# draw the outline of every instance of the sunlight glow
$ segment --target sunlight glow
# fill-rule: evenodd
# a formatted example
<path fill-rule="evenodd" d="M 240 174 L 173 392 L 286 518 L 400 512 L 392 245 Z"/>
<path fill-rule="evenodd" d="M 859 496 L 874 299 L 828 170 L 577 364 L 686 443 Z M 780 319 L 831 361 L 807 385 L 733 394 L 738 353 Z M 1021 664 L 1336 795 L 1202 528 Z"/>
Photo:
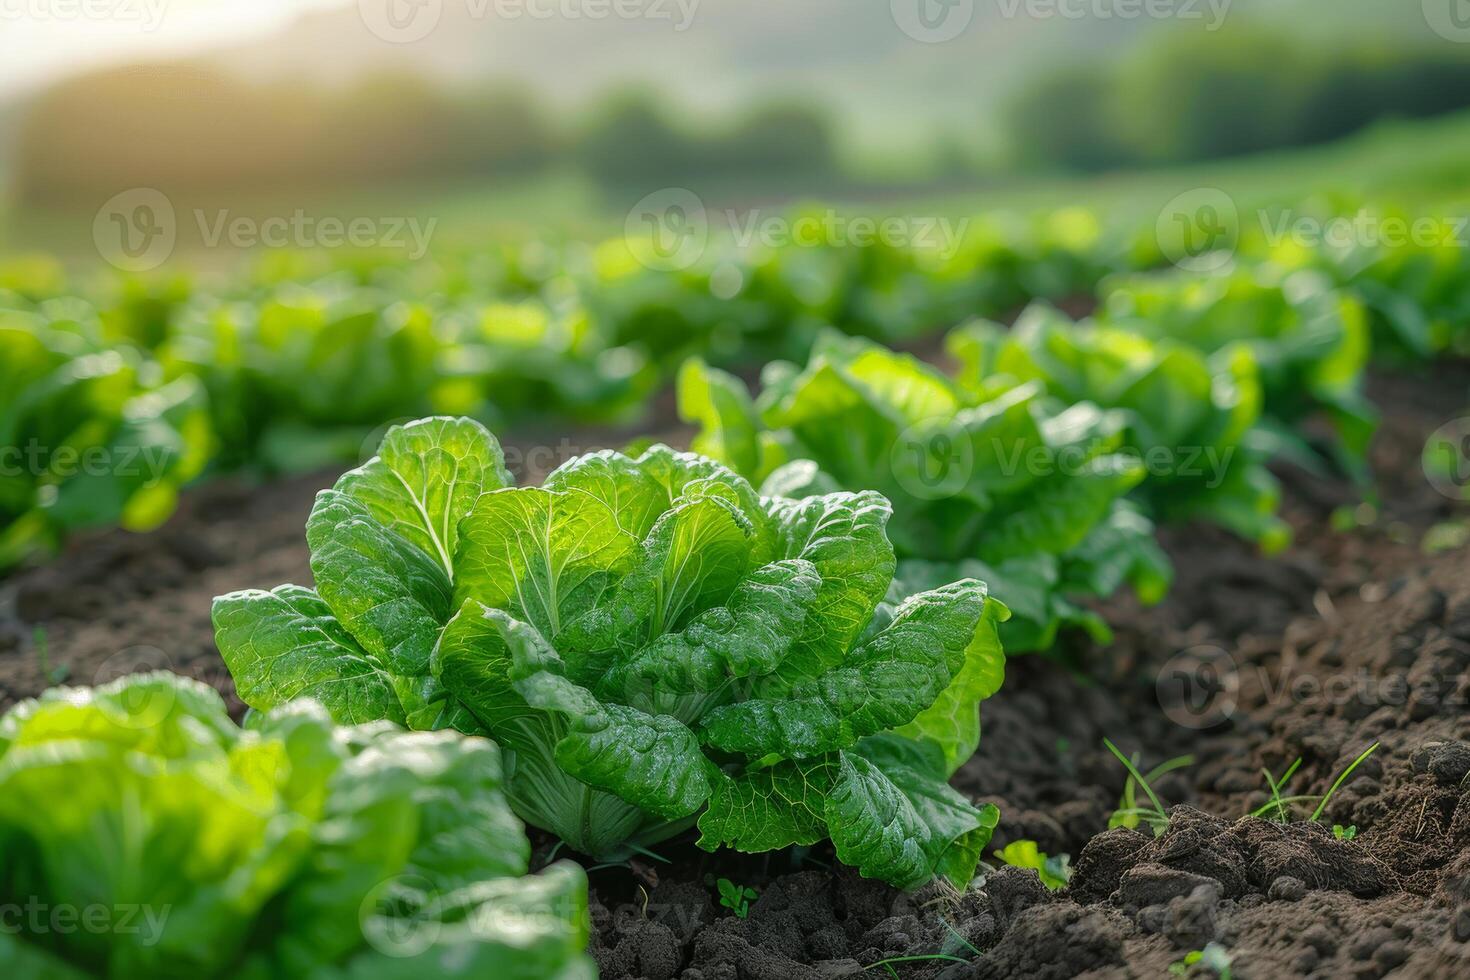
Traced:
<path fill-rule="evenodd" d="M 139 59 L 178 57 L 267 35 L 296 17 L 313 10 L 350 5 L 356 0 L 0 0 L 0 100 L 77 71 Z"/>

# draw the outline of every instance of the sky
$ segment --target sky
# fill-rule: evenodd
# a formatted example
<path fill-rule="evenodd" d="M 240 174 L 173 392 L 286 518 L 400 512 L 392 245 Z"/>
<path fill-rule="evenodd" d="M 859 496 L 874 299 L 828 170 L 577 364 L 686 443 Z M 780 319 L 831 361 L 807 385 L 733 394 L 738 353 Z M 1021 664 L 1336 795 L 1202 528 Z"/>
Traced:
<path fill-rule="evenodd" d="M 4 99 L 76 71 L 144 58 L 184 55 L 214 46 L 266 35 L 303 12 L 324 7 L 348 5 L 356 0 L 0 0 L 0 99 Z"/>

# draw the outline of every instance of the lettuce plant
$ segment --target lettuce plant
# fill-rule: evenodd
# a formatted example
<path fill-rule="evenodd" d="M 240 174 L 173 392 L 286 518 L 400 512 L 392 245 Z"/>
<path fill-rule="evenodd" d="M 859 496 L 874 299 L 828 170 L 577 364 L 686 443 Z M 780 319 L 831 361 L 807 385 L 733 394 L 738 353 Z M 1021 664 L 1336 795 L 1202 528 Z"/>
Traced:
<path fill-rule="evenodd" d="M 981 321 L 960 327 L 947 338 L 948 351 L 960 362 L 959 381 L 977 391 L 991 396 L 1040 384 L 1053 396 L 1069 402 L 1086 401 L 1119 411 L 1125 421 L 1126 451 L 1144 466 L 1148 476 L 1135 492 L 1152 515 L 1169 521 L 1210 520 L 1275 551 L 1289 540 L 1289 529 L 1276 513 L 1280 497 L 1279 485 L 1265 465 L 1274 444 L 1258 427 L 1262 408 L 1262 391 L 1255 357 L 1246 345 L 1231 345 L 1209 356 L 1189 345 L 1168 340 L 1154 341 L 1133 332 L 1086 322 L 1078 324 L 1053 308 L 1039 304 L 1029 308 L 1010 331 Z"/>
<path fill-rule="evenodd" d="M 59 315 L 0 310 L 0 571 L 35 552 L 55 548 L 70 531 L 119 523 L 133 530 L 151 530 L 172 512 L 179 488 L 200 473 L 209 458 L 211 440 L 202 389 L 195 379 L 181 378 L 165 385 L 156 369 L 128 349 L 110 350 L 97 339 L 98 327 Z"/>
<path fill-rule="evenodd" d="M 1326 225 L 1335 220 L 1349 223 L 1366 221 L 1368 227 L 1414 229 L 1411 235 L 1354 235 L 1326 240 L 1307 250 L 1289 241 L 1274 248 L 1261 242 L 1252 254 L 1282 267 L 1317 269 L 1362 303 L 1369 318 L 1374 354 L 1404 361 L 1424 361 L 1445 353 L 1464 355 L 1470 348 L 1470 263 L 1467 259 L 1462 220 L 1452 214 L 1405 210 L 1397 206 L 1340 201 L 1315 217 Z"/>
<path fill-rule="evenodd" d="M 1145 476 L 1140 463 L 1117 453 L 1123 441 L 1123 417 L 1088 404 L 1064 405 L 1048 397 L 1043 385 L 1014 387 L 993 397 L 957 384 L 932 367 L 871 342 L 824 333 L 805 369 L 778 361 L 765 369 L 761 396 L 753 400 L 740 380 L 693 360 L 680 375 L 679 408 L 684 418 L 701 426 L 694 447 L 760 482 L 765 493 L 804 498 L 840 489 L 876 489 L 893 501 L 895 514 L 889 530 L 900 560 L 894 598 L 962 576 L 982 577 L 1015 616 L 1001 631 L 1007 652 L 1047 649 L 1062 625 L 1082 625 L 1104 639 L 1108 628 L 1078 600 L 1107 595 L 1129 582 L 1149 601 L 1163 596 L 1171 569 L 1154 541 L 1151 523 L 1122 500 Z"/>
<path fill-rule="evenodd" d="M 379 288 L 353 286 L 328 278 L 316 283 L 288 285 L 242 301 L 218 302 L 202 295 L 175 320 L 167 341 L 158 347 L 158 360 L 170 374 L 200 378 L 209 394 L 212 420 L 221 437 L 221 466 L 233 468 L 254 464 L 275 471 L 303 471 L 343 461 L 359 461 L 364 438 L 385 420 L 450 410 L 488 419 L 521 417 L 533 413 L 605 420 L 626 415 L 650 393 L 655 379 L 649 366 L 630 348 L 611 348 L 590 315 L 572 303 L 419 300 Z"/>
<path fill-rule="evenodd" d="M 976 315 L 999 315 L 1040 299 L 1057 301 L 1096 294 L 1098 283 L 1111 273 L 1134 267 L 1121 227 L 1110 227 L 1097 212 L 1075 206 L 1025 215 L 1002 212 L 972 216 L 960 224 L 965 231 L 957 247 L 945 248 L 930 274 L 930 289 L 938 292 L 957 291 L 959 301 L 947 308 L 947 318 L 930 321 L 928 328 L 935 331 Z M 836 318 L 830 322 L 845 325 L 845 321 Z"/>
<path fill-rule="evenodd" d="M 1316 457 L 1299 435 L 1308 421 L 1319 416 L 1330 426 L 1336 440 L 1323 448 L 1345 473 L 1366 478 L 1366 451 L 1377 424 L 1377 412 L 1362 393 L 1362 381 L 1371 347 L 1369 317 L 1363 304 L 1347 292 L 1335 290 L 1327 275 L 1306 270 L 1293 273 L 1270 264 L 1203 275 L 1175 272 L 1119 277 L 1104 284 L 1100 322 L 1156 340 L 1192 346 L 1209 358 L 1241 345 L 1249 349 L 1259 369 L 1262 404 L 1261 426 L 1295 459 L 1311 467 Z"/>
<path fill-rule="evenodd" d="M 896 559 L 885 532 L 891 508 L 878 493 L 833 493 L 796 500 L 759 496 L 748 482 L 714 460 L 657 445 L 636 458 L 607 451 L 572 459 L 536 487 L 514 487 L 495 437 L 473 420 L 434 418 L 390 429 L 377 456 L 320 494 L 306 527 L 316 590 L 293 586 L 221 596 L 213 607 L 217 641 L 245 703 L 266 710 L 299 696 L 316 697 L 344 723 L 386 718 L 424 729 L 450 727 L 494 737 L 508 754 L 508 795 L 519 816 L 595 858 L 624 857 L 698 824 L 701 846 L 759 851 L 831 838 L 839 858 L 869 875 L 908 887 L 940 874 L 967 882 L 998 815 L 992 806 L 978 810 L 945 783 L 979 742 L 977 703 L 998 689 L 1004 672 L 996 625 L 1007 613 L 978 580 L 959 581 L 887 604 Z"/>
<path fill-rule="evenodd" d="M 219 696 L 205 685 L 162 672 L 130 677 L 97 689 L 57 689 L 13 707 L 0 721 L 0 907 L 20 911 L 0 932 L 0 973 L 19 980 L 69 980 L 86 977 L 304 977 L 316 980 L 445 976 L 588 980 L 596 973 L 584 951 L 588 933 L 585 876 L 569 862 L 525 878 L 530 846 L 504 798 L 500 754 L 492 742 L 449 733 L 411 733 L 385 723 L 337 728 L 320 706 L 304 701 L 237 728 Z"/>

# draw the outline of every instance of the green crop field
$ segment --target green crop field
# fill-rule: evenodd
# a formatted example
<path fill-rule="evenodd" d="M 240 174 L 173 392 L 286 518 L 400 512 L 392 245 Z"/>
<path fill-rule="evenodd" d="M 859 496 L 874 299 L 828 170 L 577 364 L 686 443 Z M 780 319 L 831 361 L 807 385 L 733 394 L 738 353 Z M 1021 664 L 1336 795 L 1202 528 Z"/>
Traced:
<path fill-rule="evenodd" d="M 22 978 L 238 977 L 751 980 L 772 977 L 1451 976 L 1464 964 L 1470 496 L 1470 115 L 1393 118 L 1394 101 L 1351 135 L 1225 148 L 1186 124 L 1139 145 L 1129 166 L 933 169 L 885 179 L 861 168 L 800 170 L 771 146 L 825 129 L 793 108 L 754 113 L 733 131 L 673 138 L 635 105 L 589 136 L 545 133 L 506 95 L 494 144 L 520 134 L 533 162 L 478 176 L 429 137 L 489 110 L 458 89 L 402 84 L 345 107 L 382 106 L 383 179 L 322 184 L 315 169 L 369 164 L 307 139 L 333 96 L 279 89 L 236 110 L 245 133 L 261 113 L 298 136 L 258 154 L 200 173 L 98 196 L 69 153 L 118 118 L 107 91 L 61 89 L 40 104 L 67 122 L 15 150 L 16 189 L 0 220 L 0 975 Z M 1342 66 L 1321 55 L 1321 92 L 1361 77 L 1420 91 L 1370 44 Z M 211 105 L 170 151 L 119 142 L 118 167 L 157 165 L 219 122 Z M 702 160 L 708 180 L 631 179 L 657 155 Z M 269 156 L 296 152 L 317 185 L 271 185 Z M 1254 34 L 1232 56 L 1278 57 Z M 1252 121 L 1292 92 L 1263 88 Z M 1108 84 L 1142 99 L 1127 70 Z M 1424 60 L 1453 81 L 1458 60 Z"/>

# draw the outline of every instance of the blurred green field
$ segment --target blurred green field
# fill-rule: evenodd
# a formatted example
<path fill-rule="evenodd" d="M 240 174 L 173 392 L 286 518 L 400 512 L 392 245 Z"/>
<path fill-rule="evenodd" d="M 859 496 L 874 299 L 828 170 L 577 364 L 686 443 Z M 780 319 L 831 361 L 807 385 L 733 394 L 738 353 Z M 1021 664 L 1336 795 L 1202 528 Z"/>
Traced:
<path fill-rule="evenodd" d="M 968 193 L 914 196 L 905 206 L 939 213 L 962 214 L 993 210 L 1033 211 L 1068 206 L 1087 206 L 1122 221 L 1155 213 L 1177 194 L 1204 187 L 1222 189 L 1242 208 L 1275 206 L 1325 193 L 1344 193 L 1397 200 L 1406 206 L 1470 199 L 1470 112 L 1424 121 L 1394 121 L 1332 144 L 1173 168 L 1084 177 L 1041 176 L 1030 180 L 1018 180 Z"/>
<path fill-rule="evenodd" d="M 1147 224 L 1177 195 L 1204 187 L 1226 192 L 1244 212 L 1335 194 L 1391 201 L 1410 208 L 1429 203 L 1442 207 L 1470 197 L 1470 112 L 1430 120 L 1390 122 L 1330 145 L 1178 167 L 1083 176 L 1053 174 L 919 186 L 850 182 L 815 193 L 810 188 L 761 180 L 711 180 L 692 188 L 710 211 L 779 211 L 814 200 L 843 213 L 960 218 L 986 213 L 1026 214 L 1082 206 L 1119 225 Z M 206 247 L 194 210 L 260 219 L 302 212 L 318 217 L 412 218 L 433 224 L 433 248 L 458 251 L 497 242 L 518 243 L 533 239 L 595 241 L 620 234 L 629 211 L 645 191 L 614 192 L 574 170 L 559 169 L 526 177 L 428 186 L 419 184 L 312 194 L 244 195 L 230 201 L 172 196 L 181 229 L 173 261 L 207 270 L 239 260 L 239 250 Z M 99 200 L 68 208 L 18 208 L 11 203 L 0 217 L 0 251 L 8 253 L 48 252 L 77 270 L 98 261 L 91 231 Z"/>

